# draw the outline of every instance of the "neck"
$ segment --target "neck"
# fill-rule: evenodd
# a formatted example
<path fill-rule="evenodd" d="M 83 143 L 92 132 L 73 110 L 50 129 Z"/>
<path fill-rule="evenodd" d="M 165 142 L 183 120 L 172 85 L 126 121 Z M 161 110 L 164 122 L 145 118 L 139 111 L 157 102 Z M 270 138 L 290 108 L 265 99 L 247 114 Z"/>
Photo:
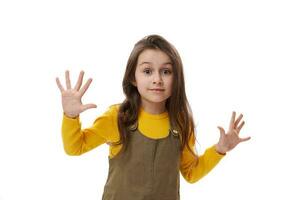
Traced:
<path fill-rule="evenodd" d="M 157 103 L 151 102 L 149 102 L 142 100 L 141 105 L 144 111 L 150 114 L 160 114 L 166 112 L 165 102 L 166 101 Z"/>

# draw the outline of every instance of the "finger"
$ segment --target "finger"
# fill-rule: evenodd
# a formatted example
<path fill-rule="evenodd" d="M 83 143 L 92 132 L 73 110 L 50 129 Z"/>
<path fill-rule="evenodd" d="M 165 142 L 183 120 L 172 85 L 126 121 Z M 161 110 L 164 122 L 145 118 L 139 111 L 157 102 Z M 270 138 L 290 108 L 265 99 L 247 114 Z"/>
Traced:
<path fill-rule="evenodd" d="M 245 138 L 239 138 L 239 142 L 243 142 L 247 141 L 251 139 L 251 137 L 247 137 Z"/>
<path fill-rule="evenodd" d="M 244 126 L 245 122 L 244 120 L 237 128 L 238 132 L 240 132 L 241 128 Z"/>
<path fill-rule="evenodd" d="M 65 76 L 67 89 L 71 89 L 71 84 L 70 80 L 69 71 L 67 70 L 66 69 Z"/>
<path fill-rule="evenodd" d="M 56 77 L 56 81 L 57 85 L 61 92 L 64 92 L 64 89 L 60 82 L 58 77 Z"/>
<path fill-rule="evenodd" d="M 221 127 L 219 126 L 217 127 L 220 131 L 220 135 L 221 137 L 225 135 L 225 130 Z"/>
<path fill-rule="evenodd" d="M 87 105 L 83 105 L 82 108 L 82 112 L 88 109 L 95 108 L 98 106 L 94 104 L 85 104 Z"/>
<path fill-rule="evenodd" d="M 84 71 L 81 71 L 78 78 L 77 82 L 74 88 L 74 89 L 78 91 L 80 88 L 82 84 L 84 73 Z"/>
<path fill-rule="evenodd" d="M 80 92 L 80 96 L 83 96 L 86 91 L 90 85 L 92 81 L 91 77 L 90 79 L 88 79 L 84 86 L 80 89 L 79 94 Z"/>
<path fill-rule="evenodd" d="M 232 113 L 231 122 L 230 120 L 229 130 L 230 130 L 234 129 L 234 125 L 235 117 L 236 114 L 234 110 Z"/>
<path fill-rule="evenodd" d="M 242 118 L 243 116 L 241 113 L 237 119 L 234 124 L 234 128 L 237 127 L 237 126 Z"/>

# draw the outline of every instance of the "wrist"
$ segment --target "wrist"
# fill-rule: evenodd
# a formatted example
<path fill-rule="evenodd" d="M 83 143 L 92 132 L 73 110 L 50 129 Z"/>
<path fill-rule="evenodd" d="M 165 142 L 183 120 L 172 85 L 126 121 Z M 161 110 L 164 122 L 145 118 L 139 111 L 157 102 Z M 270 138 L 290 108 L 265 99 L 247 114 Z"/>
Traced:
<path fill-rule="evenodd" d="M 217 144 L 215 146 L 215 150 L 218 154 L 222 155 L 226 155 L 226 151 L 225 150 L 221 150 L 223 149 Z"/>
<path fill-rule="evenodd" d="M 69 118 L 76 119 L 78 116 L 79 118 L 79 115 L 75 115 L 77 116 L 66 114 L 64 111 L 64 115 Z"/>

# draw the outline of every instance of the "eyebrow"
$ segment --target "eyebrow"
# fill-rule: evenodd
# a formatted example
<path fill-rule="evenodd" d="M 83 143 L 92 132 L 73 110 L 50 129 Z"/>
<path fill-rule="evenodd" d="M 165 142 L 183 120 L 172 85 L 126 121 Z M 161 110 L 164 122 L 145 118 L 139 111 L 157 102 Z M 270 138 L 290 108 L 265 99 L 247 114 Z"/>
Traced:
<path fill-rule="evenodd" d="M 146 61 L 139 64 L 140 65 L 147 64 L 151 64 L 153 63 L 149 62 Z M 163 65 L 171 64 L 172 66 L 172 63 L 171 62 L 167 62 L 162 64 Z"/>

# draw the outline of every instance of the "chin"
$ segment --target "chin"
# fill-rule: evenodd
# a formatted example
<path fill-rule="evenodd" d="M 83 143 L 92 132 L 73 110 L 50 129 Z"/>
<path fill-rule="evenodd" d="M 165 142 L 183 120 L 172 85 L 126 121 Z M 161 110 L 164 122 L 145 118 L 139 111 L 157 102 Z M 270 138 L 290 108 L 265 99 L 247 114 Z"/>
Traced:
<path fill-rule="evenodd" d="M 155 103 L 161 103 L 165 102 L 168 98 L 161 98 L 163 97 L 159 98 L 153 98 L 155 97 L 151 98 L 146 98 L 147 101 Z"/>

